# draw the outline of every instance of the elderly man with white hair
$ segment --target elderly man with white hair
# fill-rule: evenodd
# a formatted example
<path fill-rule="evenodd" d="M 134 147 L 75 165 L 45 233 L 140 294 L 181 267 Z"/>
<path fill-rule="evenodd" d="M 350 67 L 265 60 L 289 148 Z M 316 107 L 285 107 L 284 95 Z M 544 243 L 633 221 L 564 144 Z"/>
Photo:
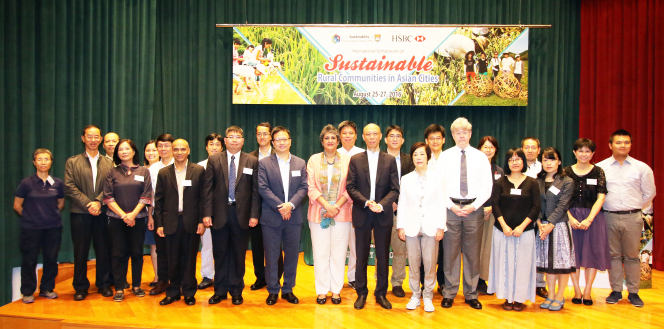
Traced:
<path fill-rule="evenodd" d="M 446 308 L 451 307 L 459 288 L 461 267 L 461 257 L 463 253 L 463 291 L 466 303 L 475 309 L 481 309 L 482 305 L 477 299 L 478 294 L 476 290 L 480 272 L 480 254 L 484 220 L 483 205 L 491 196 L 493 183 L 491 175 L 491 166 L 485 154 L 469 145 L 472 133 L 472 126 L 466 118 L 460 117 L 452 123 L 451 130 L 456 146 L 445 150 L 440 158 L 444 160 L 443 167 L 446 175 L 447 201 L 447 230 L 443 239 L 443 246 L 445 285 L 441 307 Z"/>

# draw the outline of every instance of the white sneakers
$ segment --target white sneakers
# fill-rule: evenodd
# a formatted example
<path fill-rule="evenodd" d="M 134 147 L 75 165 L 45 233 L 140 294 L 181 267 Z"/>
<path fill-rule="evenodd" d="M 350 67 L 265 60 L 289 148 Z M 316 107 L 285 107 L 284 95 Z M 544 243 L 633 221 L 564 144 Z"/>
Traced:
<path fill-rule="evenodd" d="M 431 299 L 425 298 L 424 299 L 424 311 L 427 312 L 434 312 L 435 309 Z"/>
<path fill-rule="evenodd" d="M 406 306 L 406 308 L 409 310 L 414 310 L 418 307 L 420 306 L 420 299 L 416 297 L 412 297 Z M 431 302 L 430 299 L 429 301 Z"/>

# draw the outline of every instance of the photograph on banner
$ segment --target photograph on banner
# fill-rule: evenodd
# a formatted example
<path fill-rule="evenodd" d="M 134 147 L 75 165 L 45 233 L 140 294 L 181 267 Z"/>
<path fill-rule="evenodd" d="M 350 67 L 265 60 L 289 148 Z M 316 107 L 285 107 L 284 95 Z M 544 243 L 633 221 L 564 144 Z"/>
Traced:
<path fill-rule="evenodd" d="M 490 106 L 527 106 L 528 99 L 528 28 L 516 27 L 274 27 L 238 26 L 233 28 L 233 104 L 301 104 Z"/>

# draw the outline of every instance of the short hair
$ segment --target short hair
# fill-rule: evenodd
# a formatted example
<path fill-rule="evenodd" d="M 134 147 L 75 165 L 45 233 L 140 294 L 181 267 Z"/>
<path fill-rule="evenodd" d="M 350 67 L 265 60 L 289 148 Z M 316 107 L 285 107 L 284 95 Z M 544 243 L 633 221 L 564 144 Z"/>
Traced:
<path fill-rule="evenodd" d="M 464 117 L 458 117 L 451 125 L 451 131 L 453 135 L 455 131 L 457 131 L 462 129 L 465 130 L 472 131 L 472 124 Z"/>
<path fill-rule="evenodd" d="M 238 38 L 234 38 L 233 40 L 233 44 L 236 44 L 241 45 L 242 43 L 240 39 Z"/>
<path fill-rule="evenodd" d="M 119 135 L 117 133 L 113 132 L 109 132 L 105 134 L 104 135 L 103 139 L 105 142 L 105 137 L 110 134 L 115 134 L 119 139 Z"/>
<path fill-rule="evenodd" d="M 492 163 L 495 162 L 496 156 L 498 154 L 499 150 L 498 142 L 496 138 L 492 136 L 485 136 L 480 139 L 477 149 L 481 149 L 483 146 L 487 141 L 491 143 L 495 148 L 495 153 L 491 160 Z"/>
<path fill-rule="evenodd" d="M 385 134 L 386 138 L 392 130 L 396 130 L 400 133 L 402 137 L 404 136 L 404 132 L 402 128 L 400 126 L 396 125 L 390 125 L 390 126 L 386 128 Z"/>
<path fill-rule="evenodd" d="M 243 138 L 243 129 L 238 126 L 231 126 L 227 128 L 225 132 L 225 134 L 227 137 L 229 133 L 234 132 L 240 133 L 242 136 Z"/>
<path fill-rule="evenodd" d="M 143 149 L 144 151 L 144 160 L 143 165 L 145 166 L 149 164 L 149 162 L 147 158 L 145 153 L 145 149 L 146 149 L 148 145 L 153 144 L 154 144 L 156 148 L 156 142 L 155 140 L 151 140 L 146 143 L 145 144 Z M 158 159 L 160 159 L 160 155 L 158 153 Z M 118 144 L 119 146 L 119 143 Z"/>
<path fill-rule="evenodd" d="M 155 143 L 157 144 L 160 142 L 169 142 L 172 144 L 175 140 L 175 139 L 171 134 L 165 133 L 160 135 L 156 138 Z M 119 146 L 119 143 L 118 144 Z"/>
<path fill-rule="evenodd" d="M 340 123 L 338 127 L 339 132 L 340 132 L 346 127 L 352 127 L 355 132 L 357 135 L 357 127 L 355 123 L 354 122 L 349 120 L 345 120 Z"/>
<path fill-rule="evenodd" d="M 561 163 L 558 167 L 556 174 L 559 177 L 564 177 L 565 175 L 564 171 L 563 170 L 561 153 L 556 148 L 552 147 L 546 147 L 542 152 L 542 161 L 545 159 L 551 159 L 555 160 L 557 158 Z M 545 178 L 547 174 L 547 172 L 543 170 L 538 174 L 539 179 L 540 178 Z"/>
<path fill-rule="evenodd" d="M 411 147 L 410 152 L 411 160 L 413 157 L 413 155 L 416 150 L 422 147 L 425 147 L 425 152 L 427 156 L 427 161 L 431 159 L 431 153 L 432 153 L 430 148 L 429 145 L 423 142 L 415 142 Z"/>
<path fill-rule="evenodd" d="M 132 160 L 134 164 L 138 165 L 139 163 L 139 155 L 138 150 L 135 144 L 132 140 L 128 139 L 123 139 L 117 144 L 116 149 L 116 151 L 113 156 L 113 161 L 116 165 L 120 165 L 122 162 L 119 157 L 119 153 L 118 151 L 121 144 L 126 142 L 132 149 L 135 153 Z"/>
<path fill-rule="evenodd" d="M 102 131 L 101 130 L 98 126 L 90 124 L 83 128 L 81 137 L 82 136 L 85 136 L 87 130 L 91 128 L 95 128 L 100 131 L 100 135 L 102 135 Z"/>
<path fill-rule="evenodd" d="M 609 142 L 612 143 L 613 143 L 614 137 L 617 136 L 626 136 L 630 137 L 630 142 L 632 139 L 632 137 L 630 133 L 624 129 L 620 129 L 616 131 L 610 136 Z"/>
<path fill-rule="evenodd" d="M 42 154 L 48 154 L 50 158 L 51 162 L 54 162 L 54 158 L 52 152 L 49 150 L 45 148 L 39 148 L 35 150 L 33 154 L 33 161 L 37 161 L 36 160 L 37 155 Z"/>
<path fill-rule="evenodd" d="M 271 138 L 274 142 L 274 137 L 277 133 L 281 132 L 285 132 L 289 135 L 289 139 L 291 137 L 290 132 L 288 129 L 282 126 L 277 126 L 272 130 L 271 134 Z"/>
<path fill-rule="evenodd" d="M 445 128 L 440 125 L 434 123 L 434 124 L 429 125 L 425 130 L 424 135 L 425 140 L 428 139 L 428 136 L 433 133 L 438 132 L 440 132 L 442 136 L 442 138 L 445 138 Z"/>
<path fill-rule="evenodd" d="M 215 140 L 217 140 L 221 142 L 223 146 L 223 137 L 220 135 L 216 133 L 212 133 L 206 137 L 205 140 L 205 147 L 207 147 L 209 142 Z"/>
<path fill-rule="evenodd" d="M 528 165 L 527 167 L 527 162 L 525 154 L 521 148 L 512 148 L 507 151 L 503 168 L 505 175 L 510 175 L 512 172 L 510 168 L 509 167 L 509 160 L 515 155 L 516 155 L 522 159 L 522 161 L 523 167 L 521 172 L 524 173 L 527 171 Z"/>
<path fill-rule="evenodd" d="M 584 147 L 589 147 L 587 148 L 591 150 L 591 152 L 595 152 L 596 148 L 596 145 L 592 140 L 584 138 L 581 138 L 576 140 L 573 146 L 573 151 L 576 151 L 581 149 Z"/>
<path fill-rule="evenodd" d="M 260 127 L 264 127 L 268 128 L 268 131 L 271 131 L 272 129 L 272 127 L 270 123 L 268 122 L 261 122 L 263 123 L 259 123 L 256 127 L 256 132 L 259 126 Z"/>
<path fill-rule="evenodd" d="M 322 130 L 320 134 L 320 139 L 321 143 L 325 141 L 324 140 L 325 135 L 330 134 L 330 133 L 334 134 L 337 139 L 337 141 L 340 141 L 340 134 L 338 130 L 333 125 L 329 124 L 322 129 Z"/>
<path fill-rule="evenodd" d="M 539 149 L 540 147 L 540 143 L 539 139 L 536 138 L 531 136 L 525 137 L 527 138 L 522 139 L 521 143 L 521 147 L 523 147 L 526 140 L 532 140 L 536 142 Z"/>

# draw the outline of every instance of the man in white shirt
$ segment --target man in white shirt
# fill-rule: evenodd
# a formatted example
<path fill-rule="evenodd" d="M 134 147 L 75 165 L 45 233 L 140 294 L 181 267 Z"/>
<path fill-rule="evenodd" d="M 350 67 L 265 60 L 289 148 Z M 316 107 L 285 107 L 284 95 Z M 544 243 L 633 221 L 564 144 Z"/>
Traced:
<path fill-rule="evenodd" d="M 445 143 L 445 128 L 437 124 L 430 124 L 425 130 L 424 135 L 425 143 L 431 148 L 431 158 L 428 163 L 429 168 L 434 169 L 439 171 L 443 171 L 442 165 L 443 163 L 441 156 L 443 147 Z M 445 282 L 443 248 L 443 243 L 442 239 L 439 243 L 438 266 L 436 275 L 438 284 L 437 292 L 442 295 Z"/>
<path fill-rule="evenodd" d="M 441 306 L 447 308 L 451 307 L 459 289 L 459 281 L 461 269 L 461 255 L 463 255 L 463 290 L 465 302 L 475 309 L 483 309 L 477 298 L 478 294 L 476 290 L 480 272 L 480 256 L 484 219 L 484 204 L 491 196 L 493 185 L 493 178 L 491 174 L 491 166 L 485 154 L 469 145 L 472 132 L 472 126 L 466 118 L 461 117 L 455 120 L 451 126 L 452 135 L 457 145 L 445 151 L 441 156 L 446 177 L 446 185 L 448 198 L 447 205 L 447 231 L 443 239 L 444 255 L 445 286 Z"/>
<path fill-rule="evenodd" d="M 346 154 L 350 157 L 357 154 L 365 151 L 365 150 L 356 146 L 355 145 L 357 138 L 357 127 L 354 122 L 347 120 L 341 122 L 338 127 L 341 137 L 342 146 L 337 150 L 341 153 Z M 355 240 L 356 240 L 354 227 L 350 229 L 348 267 L 347 274 L 349 286 L 353 289 L 355 289 L 356 258 Z"/>
<path fill-rule="evenodd" d="M 603 207 L 607 225 L 609 247 L 611 256 L 611 267 L 608 271 L 612 291 L 606 300 L 606 304 L 616 304 L 622 299 L 623 277 L 628 290 L 628 299 L 633 306 L 643 307 L 644 303 L 638 295 L 641 273 L 639 255 L 639 248 L 643 225 L 642 210 L 648 208 L 656 194 L 653 172 L 648 165 L 629 156 L 632 143 L 631 135 L 626 131 L 621 129 L 611 134 L 609 146 L 613 155 L 597 164 L 605 172 L 608 192 Z"/>

